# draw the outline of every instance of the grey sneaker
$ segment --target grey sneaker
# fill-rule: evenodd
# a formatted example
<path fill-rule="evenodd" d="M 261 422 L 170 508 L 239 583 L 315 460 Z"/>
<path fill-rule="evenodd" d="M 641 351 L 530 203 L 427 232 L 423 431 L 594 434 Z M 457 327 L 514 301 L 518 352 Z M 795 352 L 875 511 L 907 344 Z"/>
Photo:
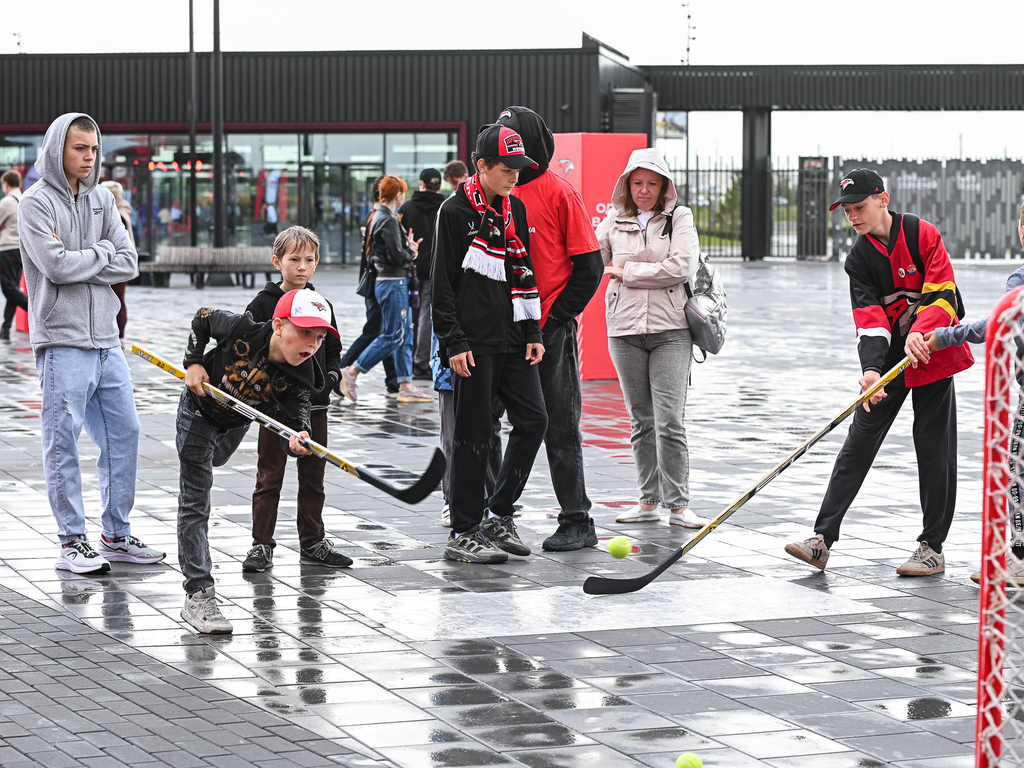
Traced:
<path fill-rule="evenodd" d="M 98 552 L 108 561 L 116 561 L 140 564 L 153 563 L 159 563 L 166 557 L 166 553 L 148 547 L 135 536 L 130 535 L 108 541 L 105 536 L 101 536 Z"/>
<path fill-rule="evenodd" d="M 250 573 L 261 573 L 273 566 L 273 549 L 271 546 L 262 544 L 255 544 L 248 553 L 246 558 L 243 562 L 242 567 L 243 572 Z"/>
<path fill-rule="evenodd" d="M 56 569 L 69 571 L 80 574 L 87 573 L 104 573 L 110 570 L 110 562 L 93 549 L 84 536 L 80 536 L 67 544 L 62 545 L 54 565 Z"/>
<path fill-rule="evenodd" d="M 446 560 L 458 561 L 477 564 L 499 564 L 507 562 L 509 555 L 498 549 L 486 538 L 477 531 L 473 531 L 457 536 L 453 531 L 450 536 L 444 554 Z"/>
<path fill-rule="evenodd" d="M 926 542 L 922 541 L 917 549 L 904 564 L 897 568 L 897 574 L 905 576 L 926 576 L 944 572 L 945 568 L 944 555 L 936 552 Z"/>
<path fill-rule="evenodd" d="M 300 560 L 301 564 L 314 565 L 335 568 L 344 568 L 353 565 L 353 560 L 347 556 L 333 549 L 333 542 L 326 538 L 307 548 L 300 548 Z"/>
<path fill-rule="evenodd" d="M 486 538 L 497 548 L 507 553 L 519 556 L 527 556 L 531 554 L 530 548 L 519 537 L 512 515 L 504 517 L 489 517 L 482 522 L 478 530 L 480 534 Z"/>
<path fill-rule="evenodd" d="M 186 598 L 180 614 L 183 619 L 200 633 L 205 634 L 230 634 L 233 630 L 232 624 L 224 617 L 219 608 L 213 587 L 199 591 Z"/>
<path fill-rule="evenodd" d="M 1006 558 L 1007 576 L 1007 587 L 1024 587 L 1024 561 L 1019 559 L 1011 553 L 1008 553 Z M 970 575 L 970 579 L 975 583 L 980 584 L 981 578 L 981 572 L 977 571 Z"/>
<path fill-rule="evenodd" d="M 802 542 L 794 542 L 786 545 L 785 551 L 792 556 L 824 571 L 830 555 L 830 550 L 825 544 L 822 534 L 817 534 Z"/>

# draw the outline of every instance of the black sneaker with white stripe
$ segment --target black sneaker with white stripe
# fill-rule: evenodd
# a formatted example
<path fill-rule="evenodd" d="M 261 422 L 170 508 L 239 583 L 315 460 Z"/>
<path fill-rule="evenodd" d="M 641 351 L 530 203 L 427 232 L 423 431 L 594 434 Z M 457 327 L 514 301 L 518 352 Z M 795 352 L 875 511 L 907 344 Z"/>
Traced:
<path fill-rule="evenodd" d="M 792 556 L 824 571 L 830 555 L 830 550 L 826 545 L 821 534 L 816 535 L 802 542 L 794 542 L 786 545 L 785 551 Z"/>
<path fill-rule="evenodd" d="M 110 571 L 110 562 L 93 549 L 84 536 L 80 536 L 67 544 L 63 544 L 54 565 L 56 569 L 69 571 L 80 574 L 89 573 L 105 573 Z"/>
<path fill-rule="evenodd" d="M 945 571 L 944 555 L 933 550 L 926 541 L 922 541 L 917 549 L 904 564 L 897 568 L 897 574 L 904 576 L 926 576 L 941 573 Z"/>

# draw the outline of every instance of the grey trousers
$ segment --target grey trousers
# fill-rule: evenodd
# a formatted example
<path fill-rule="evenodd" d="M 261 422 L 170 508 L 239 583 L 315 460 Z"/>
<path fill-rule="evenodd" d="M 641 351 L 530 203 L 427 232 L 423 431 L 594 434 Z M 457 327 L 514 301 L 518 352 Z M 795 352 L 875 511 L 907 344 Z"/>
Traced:
<path fill-rule="evenodd" d="M 655 334 L 609 337 L 609 351 L 618 376 L 631 422 L 631 440 L 637 471 L 641 502 L 675 509 L 688 506 L 690 501 L 688 483 L 689 465 L 684 418 L 692 348 L 691 336 L 688 329 L 676 329 Z"/>
<path fill-rule="evenodd" d="M 425 366 L 429 365 L 432 346 L 431 342 L 432 332 L 431 305 L 432 285 L 430 278 L 420 278 L 420 306 L 418 310 L 418 325 L 416 330 L 415 349 L 413 364 L 417 366 Z"/>

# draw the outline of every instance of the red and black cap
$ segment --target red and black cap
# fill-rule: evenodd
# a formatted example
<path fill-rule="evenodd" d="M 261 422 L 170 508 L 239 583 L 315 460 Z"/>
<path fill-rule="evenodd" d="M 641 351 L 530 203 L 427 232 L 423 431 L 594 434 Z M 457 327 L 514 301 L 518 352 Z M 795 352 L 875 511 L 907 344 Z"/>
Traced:
<path fill-rule="evenodd" d="M 273 316 L 274 319 L 286 319 L 295 325 L 304 328 L 321 328 L 336 338 L 340 338 L 339 332 L 331 322 L 331 309 L 327 301 L 319 294 L 310 289 L 297 289 L 285 293 L 277 302 Z"/>
<path fill-rule="evenodd" d="M 501 124 L 483 126 L 476 140 L 476 153 L 483 157 L 496 157 L 508 167 L 518 169 L 527 167 L 538 168 L 538 164 L 532 159 L 526 155 L 524 142 L 520 134 Z"/>
<path fill-rule="evenodd" d="M 871 196 L 885 191 L 884 184 L 880 176 L 875 172 L 869 169 L 856 169 L 851 171 L 843 177 L 840 183 L 841 191 L 841 196 L 831 204 L 829 210 L 831 211 L 843 204 L 859 202 Z"/>

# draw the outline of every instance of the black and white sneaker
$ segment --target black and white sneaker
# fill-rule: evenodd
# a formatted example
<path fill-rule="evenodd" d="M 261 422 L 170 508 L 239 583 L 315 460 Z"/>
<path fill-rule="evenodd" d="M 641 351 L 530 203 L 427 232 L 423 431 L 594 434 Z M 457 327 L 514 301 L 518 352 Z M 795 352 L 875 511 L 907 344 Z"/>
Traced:
<path fill-rule="evenodd" d="M 917 549 L 904 564 L 897 568 L 897 574 L 904 576 L 927 576 L 945 572 L 944 555 L 933 550 L 926 541 L 922 541 Z"/>
<path fill-rule="evenodd" d="M 352 559 L 333 549 L 333 542 L 328 539 L 323 539 L 312 546 L 300 549 L 300 560 L 301 564 L 316 565 L 334 568 L 344 568 L 353 565 Z"/>
<path fill-rule="evenodd" d="M 449 538 L 444 554 L 446 560 L 457 561 L 478 564 L 499 564 L 507 562 L 508 554 L 496 548 L 493 543 L 478 531 L 474 530 L 457 536 L 453 530 Z"/>
<path fill-rule="evenodd" d="M 56 569 L 70 571 L 81 574 L 86 573 L 107 573 L 110 569 L 110 562 L 93 549 L 86 538 L 82 536 L 75 539 L 67 544 L 63 544 L 54 565 Z"/>
<path fill-rule="evenodd" d="M 496 548 L 508 553 L 519 556 L 527 556 L 531 554 L 530 548 L 523 542 L 519 536 L 512 516 L 504 517 L 490 517 L 485 519 L 478 528 L 479 535 L 486 537 Z"/>
<path fill-rule="evenodd" d="M 248 553 L 242 565 L 243 572 L 250 573 L 261 573 L 273 566 L 273 549 L 271 546 L 262 544 L 255 544 Z"/>

